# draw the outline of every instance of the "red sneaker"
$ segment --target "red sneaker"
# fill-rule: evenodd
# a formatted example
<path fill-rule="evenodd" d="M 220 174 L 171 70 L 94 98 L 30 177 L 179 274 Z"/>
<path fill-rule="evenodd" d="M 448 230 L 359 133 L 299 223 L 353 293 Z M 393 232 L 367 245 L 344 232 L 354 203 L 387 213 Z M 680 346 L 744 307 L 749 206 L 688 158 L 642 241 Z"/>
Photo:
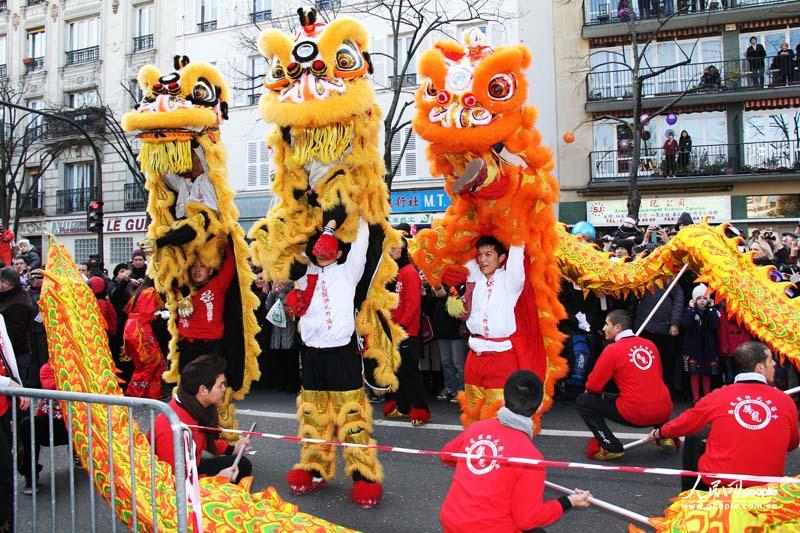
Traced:
<path fill-rule="evenodd" d="M 354 482 L 351 491 L 351 498 L 353 502 L 365 509 L 370 509 L 376 506 L 382 497 L 382 484 L 360 480 Z"/>
<path fill-rule="evenodd" d="M 325 487 L 328 483 L 322 478 L 315 478 L 310 471 L 299 469 L 291 469 L 287 475 L 287 481 L 293 494 L 300 495 L 312 492 L 318 489 Z"/>

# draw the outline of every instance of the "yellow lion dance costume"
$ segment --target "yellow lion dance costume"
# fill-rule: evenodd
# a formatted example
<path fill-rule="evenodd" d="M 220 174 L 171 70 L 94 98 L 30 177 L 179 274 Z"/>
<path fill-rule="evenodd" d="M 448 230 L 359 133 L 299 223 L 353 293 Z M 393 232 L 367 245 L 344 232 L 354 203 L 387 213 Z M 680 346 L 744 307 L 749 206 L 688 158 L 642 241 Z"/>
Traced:
<path fill-rule="evenodd" d="M 560 355 L 563 337 L 556 327 L 565 314 L 558 300 L 560 275 L 555 256 L 558 243 L 552 206 L 558 199 L 557 183 L 550 173 L 553 167 L 550 151 L 540 144 L 540 136 L 534 127 L 536 110 L 526 106 L 527 84 L 524 73 L 531 59 L 528 49 L 521 45 L 490 48 L 481 32 L 476 29 L 465 33 L 465 46 L 454 41 L 438 42 L 421 56 L 418 72 L 425 78 L 416 95 L 417 112 L 413 122 L 414 130 L 429 143 L 428 155 L 432 174 L 445 177 L 445 187 L 453 202 L 442 219 L 434 222 L 432 229 L 419 232 L 416 238 L 418 248 L 413 255 L 414 263 L 425 272 L 432 286 L 439 286 L 443 279 L 466 278 L 465 262 L 475 258 L 475 243 L 481 235 L 493 236 L 506 246 L 524 245 L 525 287 L 515 309 L 516 331 L 511 339 L 517 355 L 517 367 L 536 372 L 545 384 L 545 394 L 541 409 L 535 416 L 536 432 L 540 427 L 540 415 L 551 406 L 555 383 L 565 375 L 568 366 Z M 463 425 L 493 416 L 502 404 L 503 386 L 488 388 L 470 384 L 470 353 L 465 370 L 465 392 L 460 397 Z M 459 179 L 477 166 L 485 168 L 475 179 Z"/>
<path fill-rule="evenodd" d="M 276 281 L 305 279 L 311 253 L 324 225 L 334 219 L 337 224 L 336 236 L 344 249 L 355 241 L 361 220 L 369 226 L 369 239 L 365 269 L 356 288 L 354 303 L 356 334 L 363 339 L 362 356 L 377 360 L 376 380 L 379 386 L 397 388 L 395 373 L 399 363 L 398 344 L 404 336 L 402 329 L 392 323 L 390 313 L 397 300 L 384 286 L 396 275 L 397 265 L 388 255 L 389 248 L 400 245 L 399 236 L 388 224 L 388 193 L 383 178 L 385 170 L 378 148 L 381 113 L 367 75 L 373 70 L 366 47 L 369 39 L 363 24 L 344 17 L 326 25 L 315 22 L 316 12 L 298 10 L 303 29 L 293 38 L 276 29 L 265 30 L 259 37 L 259 49 L 270 63 L 259 107 L 262 119 L 277 126 L 266 140 L 274 155 L 276 178 L 271 187 L 279 202 L 251 231 L 253 261 L 264 266 L 266 277 Z M 298 401 L 299 436 L 303 437 L 362 444 L 372 443 L 372 413 L 360 380 L 343 389 L 320 384 L 309 385 L 305 380 Z M 381 498 L 382 469 L 374 449 L 344 448 L 345 474 L 354 478 L 353 500 L 365 507 L 373 506 Z M 289 485 L 296 494 L 314 490 L 335 476 L 336 452 L 331 446 L 304 443 L 299 463 L 288 474 Z M 304 353 L 304 370 L 311 375 L 306 359 Z M 359 360 L 356 375 L 362 375 Z"/>
<path fill-rule="evenodd" d="M 150 253 L 148 275 L 153 278 L 157 291 L 165 296 L 169 319 L 171 367 L 164 377 L 169 382 L 179 381 L 178 316 L 193 312 L 191 301 L 194 291 L 190 283 L 190 267 L 197 261 L 219 272 L 227 248 L 234 256 L 235 273 L 225 295 L 224 338 L 228 391 L 220 410 L 220 422 L 223 427 L 235 428 L 235 409 L 230 399 L 242 399 L 249 391 L 251 382 L 260 378 L 257 357 L 259 350 L 255 337 L 259 330 L 254 313 L 260 303 L 250 289 L 254 276 L 247 262 L 248 250 L 242 229 L 238 224 L 238 211 L 233 202 L 234 194 L 227 181 L 226 154 L 218 126 L 226 119 L 230 92 L 219 70 L 206 62 L 190 62 L 186 56 L 175 56 L 175 72 L 164 75 L 153 65 L 145 65 L 139 72 L 138 81 L 144 96 L 137 109 L 124 115 L 122 125 L 126 132 L 136 132 L 141 142 L 139 161 L 146 178 L 145 186 L 149 194 L 147 210 L 151 220 L 143 246 Z M 169 176 L 178 183 L 200 161 L 209 189 L 190 190 L 185 197 L 166 183 Z"/>

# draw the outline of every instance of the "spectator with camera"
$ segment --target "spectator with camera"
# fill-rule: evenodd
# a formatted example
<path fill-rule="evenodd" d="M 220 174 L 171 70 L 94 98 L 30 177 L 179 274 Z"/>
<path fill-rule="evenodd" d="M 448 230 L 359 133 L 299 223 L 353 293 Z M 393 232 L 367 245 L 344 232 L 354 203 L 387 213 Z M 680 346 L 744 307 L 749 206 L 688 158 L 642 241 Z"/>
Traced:
<path fill-rule="evenodd" d="M 613 236 L 613 243 L 618 244 L 626 242 L 630 243 L 631 251 L 634 245 L 643 243 L 644 235 L 636 226 L 637 220 L 629 215 L 624 218 L 618 229 Z"/>
<path fill-rule="evenodd" d="M 778 238 L 775 232 L 771 229 L 767 229 L 760 233 L 756 241 L 751 246 L 751 250 L 754 250 L 756 253 L 754 257 L 754 264 L 762 266 L 775 264 L 775 254 L 779 247 Z"/>

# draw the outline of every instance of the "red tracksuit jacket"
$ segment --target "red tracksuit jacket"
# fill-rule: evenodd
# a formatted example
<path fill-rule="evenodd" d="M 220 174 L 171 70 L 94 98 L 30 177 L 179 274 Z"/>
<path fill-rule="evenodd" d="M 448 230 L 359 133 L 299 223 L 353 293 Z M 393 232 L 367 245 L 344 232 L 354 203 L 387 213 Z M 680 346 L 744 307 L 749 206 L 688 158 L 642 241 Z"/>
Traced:
<path fill-rule="evenodd" d="M 543 467 L 509 464 L 491 460 L 491 456 L 518 457 L 542 459 L 542 455 L 524 432 L 503 425 L 496 419 L 488 419 L 472 424 L 442 449 L 446 452 L 479 454 L 485 457 L 472 459 L 468 465 L 465 459 L 455 459 L 444 456 L 443 461 L 450 466 L 456 465 L 456 472 L 440 513 L 440 518 L 446 533 L 478 532 L 483 533 L 510 533 L 545 526 L 558 520 L 563 514 L 563 508 L 557 500 L 542 501 L 546 471 Z"/>
<path fill-rule="evenodd" d="M 675 437 L 693 434 L 710 423 L 710 431 L 705 452 L 699 460 L 698 471 L 720 473 L 739 473 L 749 475 L 783 476 L 787 452 L 798 448 L 798 415 L 796 406 L 788 395 L 773 387 L 757 381 L 742 381 L 720 388 L 703 397 L 696 405 L 662 427 L 660 431 L 663 437 Z M 714 478 L 703 478 L 706 485 L 714 482 Z M 743 486 L 751 486 L 759 483 L 743 482 Z M 722 480 L 721 485 L 726 487 L 731 481 Z"/>
<path fill-rule="evenodd" d="M 179 318 L 178 323 L 179 337 L 184 338 L 206 340 L 212 341 L 222 339 L 224 332 L 223 316 L 224 312 L 225 296 L 235 273 L 236 268 L 234 255 L 230 246 L 226 246 L 226 257 L 219 272 L 204 285 L 196 290 L 192 297 L 192 303 L 194 311 L 189 318 Z"/>
<path fill-rule="evenodd" d="M 613 378 L 620 392 L 616 402 L 616 406 L 620 414 L 631 424 L 642 426 L 662 424 L 668 420 L 672 412 L 672 403 L 669 392 L 663 381 L 660 355 L 655 345 L 650 341 L 641 337 L 629 336 L 620 339 L 604 349 L 587 379 L 586 388 L 587 392 L 600 394 L 609 380 Z"/>
<path fill-rule="evenodd" d="M 392 311 L 392 320 L 396 323 L 402 326 L 410 337 L 414 337 L 419 335 L 421 309 L 421 280 L 418 272 L 412 264 L 405 264 L 398 272 L 396 283 L 396 292 L 399 298 L 399 306 Z"/>
<path fill-rule="evenodd" d="M 160 460 L 170 464 L 174 471 L 174 456 L 172 432 L 169 420 L 162 414 L 156 418 L 154 425 L 154 437 L 151 438 L 152 444 L 155 448 L 155 454 Z M 197 429 L 191 429 L 193 439 L 195 444 L 196 462 L 199 466 L 203 450 L 205 450 L 207 445 L 207 437 L 205 433 Z M 181 422 L 187 425 L 198 425 L 198 421 L 193 418 L 173 397 L 168 405 L 174 410 Z M 223 439 L 217 439 L 215 443 L 218 456 L 226 452 L 228 445 Z"/>

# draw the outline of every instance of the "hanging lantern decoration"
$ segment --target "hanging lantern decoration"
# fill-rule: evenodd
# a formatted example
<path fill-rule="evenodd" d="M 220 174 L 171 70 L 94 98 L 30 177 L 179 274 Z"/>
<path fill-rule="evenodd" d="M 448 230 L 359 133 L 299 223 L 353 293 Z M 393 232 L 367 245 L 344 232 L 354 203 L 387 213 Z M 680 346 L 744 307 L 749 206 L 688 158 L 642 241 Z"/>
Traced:
<path fill-rule="evenodd" d="M 666 120 L 667 124 L 671 126 L 676 124 L 678 120 L 678 118 L 677 114 L 673 113 L 669 113 L 666 118 Z"/>
<path fill-rule="evenodd" d="M 640 121 L 642 125 L 646 125 L 649 121 L 650 117 L 647 113 L 640 115 Z"/>
<path fill-rule="evenodd" d="M 626 139 L 620 139 L 618 143 L 619 150 L 624 151 L 630 149 L 630 141 Z"/>
<path fill-rule="evenodd" d="M 643 141 L 647 141 L 650 139 L 651 135 L 650 131 L 648 130 L 643 130 L 641 133 L 641 138 Z"/>
<path fill-rule="evenodd" d="M 570 144 L 574 142 L 575 140 L 575 136 L 573 132 L 568 132 L 563 135 L 563 139 L 565 143 Z"/>

